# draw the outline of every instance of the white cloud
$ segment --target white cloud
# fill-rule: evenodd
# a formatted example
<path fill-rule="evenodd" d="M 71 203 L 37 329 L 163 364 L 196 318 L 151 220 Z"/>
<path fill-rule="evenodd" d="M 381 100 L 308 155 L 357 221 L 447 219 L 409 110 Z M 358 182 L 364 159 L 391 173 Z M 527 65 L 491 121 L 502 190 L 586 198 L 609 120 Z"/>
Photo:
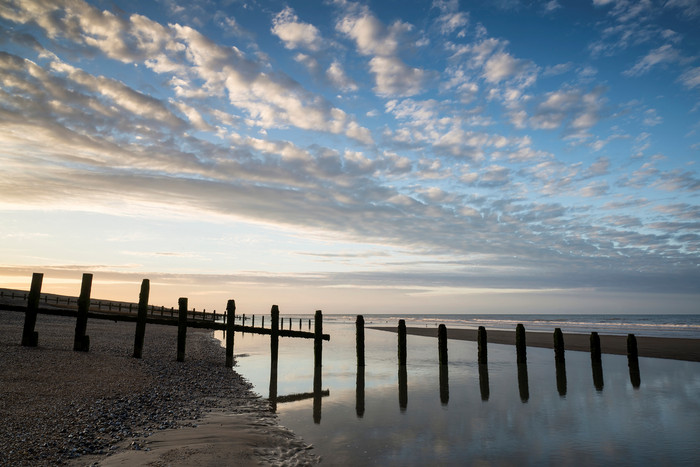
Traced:
<path fill-rule="evenodd" d="M 680 80 L 682 84 L 686 87 L 690 89 L 700 86 L 700 67 L 696 67 L 686 71 L 680 76 Z"/>
<path fill-rule="evenodd" d="M 637 62 L 633 67 L 623 72 L 623 74 L 630 76 L 640 76 L 650 71 L 655 66 L 661 64 L 668 64 L 677 62 L 682 60 L 679 51 L 673 48 L 670 44 L 666 44 L 651 51 Z"/>
<path fill-rule="evenodd" d="M 327 77 L 333 85 L 344 91 L 358 91 L 358 84 L 346 74 L 341 63 L 334 60 L 329 67 L 326 73 Z"/>
<path fill-rule="evenodd" d="M 286 48 L 290 49 L 305 48 L 311 51 L 319 51 L 322 47 L 323 41 L 319 31 L 316 27 L 311 24 L 300 22 L 299 19 L 292 8 L 287 7 L 274 17 L 271 31 L 283 41 Z"/>

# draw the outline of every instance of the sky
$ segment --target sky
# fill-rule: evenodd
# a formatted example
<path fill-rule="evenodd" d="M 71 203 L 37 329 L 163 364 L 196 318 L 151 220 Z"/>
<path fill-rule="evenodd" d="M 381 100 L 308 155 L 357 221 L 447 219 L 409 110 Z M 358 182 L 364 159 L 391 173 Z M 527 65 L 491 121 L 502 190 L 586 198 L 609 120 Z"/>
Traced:
<path fill-rule="evenodd" d="M 78 296 L 82 273 L 94 273 L 92 297 L 137 301 L 142 278 L 151 280 L 151 304 L 177 307 L 177 298 L 188 296 L 190 307 L 223 310 L 228 299 L 235 299 L 239 313 L 264 313 L 275 303 L 283 313 L 530 313 L 700 313 L 700 2 L 696 0 L 494 0 L 269 1 L 255 0 L 1 0 L 0 17 L 0 287 L 29 289 L 32 272 L 44 272 L 44 291 Z"/>

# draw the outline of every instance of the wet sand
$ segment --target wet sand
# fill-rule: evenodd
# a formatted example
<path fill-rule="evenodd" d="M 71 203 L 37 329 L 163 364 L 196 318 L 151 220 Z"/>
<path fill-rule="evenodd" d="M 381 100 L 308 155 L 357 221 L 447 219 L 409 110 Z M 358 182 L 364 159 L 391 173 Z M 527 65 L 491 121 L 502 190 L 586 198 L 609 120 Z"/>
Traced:
<path fill-rule="evenodd" d="M 636 336 L 639 356 L 644 357 L 661 358 L 700 362 L 700 339 L 654 337 Z M 627 336 L 599 334 L 602 353 L 623 355 L 627 355 Z M 584 334 L 564 333 L 565 350 L 590 352 L 590 334 Z M 553 349 L 553 337 L 552 333 L 526 331 L 526 338 L 527 346 Z M 487 343 L 515 345 L 515 331 L 493 330 L 487 330 Z M 447 329 L 448 339 L 476 341 L 477 337 L 477 331 L 472 329 Z M 437 328 L 427 328 L 407 327 L 407 334 L 433 337 L 437 337 Z M 369 329 L 397 332 L 397 327 L 376 327 L 372 326 L 367 328 Z"/>

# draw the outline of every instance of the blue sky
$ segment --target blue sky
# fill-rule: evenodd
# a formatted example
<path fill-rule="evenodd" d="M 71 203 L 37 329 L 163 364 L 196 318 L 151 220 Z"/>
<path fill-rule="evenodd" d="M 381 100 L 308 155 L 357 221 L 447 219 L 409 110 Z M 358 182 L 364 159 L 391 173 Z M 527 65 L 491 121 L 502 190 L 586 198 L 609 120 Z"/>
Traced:
<path fill-rule="evenodd" d="M 691 0 L 493 1 L 280 2 L 276 1 L 140 1 L 26 0 L 0 4 L 0 217 L 0 280 L 5 286 L 27 288 L 33 271 L 44 272 L 46 291 L 76 294 L 82 272 L 95 273 L 93 295 L 135 301 L 141 277 L 152 279 L 152 303 L 168 305 L 185 295 L 196 308 L 223 308 L 227 298 L 236 298 L 243 313 L 264 312 L 275 302 L 285 312 L 369 313 L 374 312 L 700 312 L 700 174 L 700 2 Z"/>

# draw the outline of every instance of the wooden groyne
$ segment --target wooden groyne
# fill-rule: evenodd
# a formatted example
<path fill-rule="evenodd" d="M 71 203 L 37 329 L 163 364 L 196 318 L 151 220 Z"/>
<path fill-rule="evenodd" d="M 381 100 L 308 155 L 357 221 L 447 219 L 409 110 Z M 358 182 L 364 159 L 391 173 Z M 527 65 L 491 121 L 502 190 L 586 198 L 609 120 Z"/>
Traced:
<path fill-rule="evenodd" d="M 527 337 L 523 324 L 518 324 L 514 332 L 496 330 L 488 333 L 482 325 L 477 330 L 463 329 L 454 330 L 461 340 L 477 341 L 478 353 L 479 382 L 482 400 L 487 401 L 490 395 L 488 372 L 487 342 L 515 345 L 516 350 L 517 376 L 519 393 L 522 402 L 526 403 L 529 399 L 529 386 L 526 349 L 527 345 L 552 348 L 554 352 L 557 390 L 562 397 L 566 395 L 567 389 L 565 351 L 566 347 L 564 333 L 557 327 L 553 334 L 545 333 L 530 333 Z M 406 368 L 408 364 L 407 333 L 438 338 L 437 360 L 439 367 L 439 377 L 440 399 L 443 404 L 447 404 L 449 397 L 448 366 L 448 330 L 443 323 L 436 328 L 407 328 L 404 320 L 399 320 L 397 327 L 371 327 L 373 329 L 397 332 L 397 360 L 399 371 L 399 403 L 401 410 L 405 410 L 408 398 L 407 391 L 407 375 Z M 585 340 L 587 344 L 586 350 L 590 351 L 593 384 L 597 391 L 602 391 L 604 386 L 601 339 L 597 332 L 593 332 L 589 335 L 568 335 L 567 339 L 575 340 L 572 350 L 583 350 L 581 341 Z M 628 336 L 605 336 L 606 342 L 614 341 L 616 346 L 607 353 L 627 353 L 631 385 L 637 390 L 640 386 L 640 378 L 638 358 L 640 354 L 635 335 L 630 333 Z M 356 352 L 358 357 L 357 396 L 356 410 L 360 418 L 364 412 L 364 373 L 366 363 L 364 359 L 364 317 L 358 314 L 356 322 Z M 623 349 L 619 345 L 623 340 L 627 344 Z"/>
<path fill-rule="evenodd" d="M 90 340 L 87 333 L 89 321 L 94 319 L 137 323 L 135 327 L 133 357 L 138 359 L 142 356 L 147 324 L 178 326 L 176 359 L 184 362 L 185 355 L 187 328 L 194 328 L 225 331 L 226 337 L 226 367 L 233 367 L 234 332 L 270 335 L 276 363 L 277 340 L 281 337 L 314 339 L 315 365 L 321 367 L 322 342 L 330 340 L 330 335 L 323 334 L 322 311 L 316 311 L 314 332 L 286 329 L 281 329 L 278 306 L 272 305 L 276 313 L 270 329 L 245 325 L 245 317 L 241 320 L 243 324 L 237 324 L 235 301 L 229 299 L 225 313 L 188 310 L 188 298 L 182 296 L 178 301 L 177 315 L 173 308 L 158 307 L 148 304 L 150 285 L 148 278 L 142 281 L 138 303 L 133 303 L 90 299 L 93 274 L 83 274 L 79 298 L 41 293 L 43 274 L 34 272 L 29 292 L 0 288 L 0 309 L 26 313 L 21 339 L 21 346 L 37 347 L 40 342 L 40 328 L 37 332 L 37 315 L 43 314 L 76 318 L 73 350 L 89 352 Z"/>

